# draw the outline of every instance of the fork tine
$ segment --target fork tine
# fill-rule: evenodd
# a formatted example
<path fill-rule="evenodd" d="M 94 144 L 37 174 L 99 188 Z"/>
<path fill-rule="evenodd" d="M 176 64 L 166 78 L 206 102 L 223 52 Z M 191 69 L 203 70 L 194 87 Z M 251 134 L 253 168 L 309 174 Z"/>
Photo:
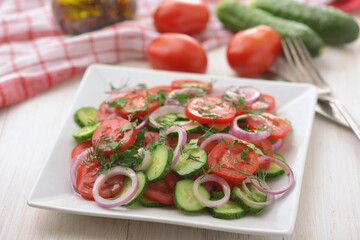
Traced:
<path fill-rule="evenodd" d="M 293 70 L 295 73 L 296 81 L 298 82 L 302 82 L 305 80 L 303 79 L 308 79 L 307 74 L 302 63 L 301 62 L 298 56 L 298 54 L 295 47 L 293 43 L 290 39 L 287 38 L 282 40 L 283 51 L 286 59 L 290 66 Z"/>
<path fill-rule="evenodd" d="M 293 41 L 298 51 L 298 52 L 302 59 L 302 61 L 308 70 L 310 75 L 312 76 L 312 79 L 316 85 L 323 89 L 325 89 L 329 88 L 328 85 L 324 79 L 318 71 L 314 66 L 314 63 L 305 45 L 302 41 L 298 39 L 294 39 Z"/>

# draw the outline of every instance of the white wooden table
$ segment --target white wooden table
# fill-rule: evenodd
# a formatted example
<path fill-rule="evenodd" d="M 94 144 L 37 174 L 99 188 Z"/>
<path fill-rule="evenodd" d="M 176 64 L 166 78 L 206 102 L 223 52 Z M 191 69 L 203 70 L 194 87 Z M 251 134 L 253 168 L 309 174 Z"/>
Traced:
<path fill-rule="evenodd" d="M 53 145 L 53 140 L 58 134 L 68 108 L 72 102 L 82 77 L 80 74 L 46 92 L 19 104 L 0 110 L 0 239 L 154 239 L 158 240 L 179 239 L 270 239 L 266 236 L 252 236 L 164 224 L 127 220 L 83 216 L 32 208 L 27 205 L 27 199 L 38 175 Z M 300 203 L 294 233 L 290 236 L 283 237 L 283 239 L 360 239 L 360 142 L 352 132 L 329 121 L 317 114 L 314 120 L 302 187 Z M 334 94 L 346 105 L 356 121 L 360 124 L 360 39 L 354 43 L 341 47 L 327 47 L 323 55 L 316 59 L 315 63 L 334 90 Z M 225 47 L 208 52 L 209 64 L 207 73 L 234 76 L 225 59 Z M 124 62 L 119 65 L 144 68 L 149 68 L 147 61 Z M 359 20 L 360 10 L 351 13 Z M 277 64 L 278 70 L 284 68 L 284 64 Z"/>

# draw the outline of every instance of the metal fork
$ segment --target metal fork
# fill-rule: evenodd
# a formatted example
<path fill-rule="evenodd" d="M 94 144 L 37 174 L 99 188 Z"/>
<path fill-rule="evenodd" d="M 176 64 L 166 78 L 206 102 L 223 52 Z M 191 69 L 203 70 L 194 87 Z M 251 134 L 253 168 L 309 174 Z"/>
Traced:
<path fill-rule="evenodd" d="M 336 108 L 346 121 L 357 137 L 360 141 L 360 130 L 358 126 L 344 106 L 331 94 L 332 90 L 321 75 L 314 66 L 312 59 L 305 45 L 302 40 L 296 39 L 292 39 L 288 38 L 283 40 L 282 41 L 283 50 L 286 60 L 296 73 L 296 77 L 298 82 L 302 82 L 306 81 L 316 86 L 318 91 L 318 100 L 320 101 L 327 102 Z"/>

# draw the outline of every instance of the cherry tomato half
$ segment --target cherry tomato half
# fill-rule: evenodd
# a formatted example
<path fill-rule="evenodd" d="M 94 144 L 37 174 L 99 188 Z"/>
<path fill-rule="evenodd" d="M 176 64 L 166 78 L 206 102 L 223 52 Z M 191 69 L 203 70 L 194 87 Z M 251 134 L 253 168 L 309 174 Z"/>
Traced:
<path fill-rule="evenodd" d="M 197 121 L 204 124 L 222 124 L 231 122 L 234 117 L 236 113 L 236 108 L 228 103 L 221 99 L 213 97 L 203 97 L 201 98 L 194 98 L 190 100 L 187 104 L 185 108 L 185 114 L 189 119 Z"/>
<path fill-rule="evenodd" d="M 126 150 L 129 146 L 134 144 L 137 136 L 137 132 L 135 127 L 127 120 L 122 118 L 111 118 L 113 119 L 106 120 L 99 125 L 95 131 L 92 137 L 92 141 L 93 145 L 102 150 L 103 148 L 104 154 L 111 155 L 114 151 L 108 146 L 106 146 L 107 141 L 102 138 L 106 137 L 110 138 L 112 142 L 113 141 L 119 144 L 118 149 L 122 151 Z"/>
<path fill-rule="evenodd" d="M 222 141 L 214 147 L 211 151 L 208 156 L 208 168 L 212 170 L 213 173 L 235 184 L 241 184 L 248 176 L 253 174 L 258 166 L 258 159 L 257 155 L 253 150 L 249 148 L 244 144 L 238 142 L 228 141 Z"/>
<path fill-rule="evenodd" d="M 87 163 L 84 162 L 80 164 L 77 175 L 77 179 L 76 183 L 77 189 L 82 196 L 86 199 L 90 200 L 94 200 L 92 192 L 95 181 L 98 176 L 97 172 L 100 166 L 97 161 L 90 161 Z M 99 195 L 104 198 L 109 198 L 117 196 L 121 192 L 123 184 L 124 176 L 120 175 L 112 177 L 105 181 L 104 185 L 100 187 Z"/>
<path fill-rule="evenodd" d="M 187 34 L 193 34 L 202 32 L 206 27 L 207 23 L 209 19 L 209 11 L 206 5 L 200 0 L 196 1 L 172 0 L 166 0 L 160 3 L 154 14 L 154 23 L 155 27 L 158 31 L 162 33 L 167 32 L 182 33 Z"/>
<path fill-rule="evenodd" d="M 227 48 L 227 60 L 232 69 L 240 76 L 256 76 L 266 71 L 282 53 L 281 36 L 276 31 L 269 27 L 264 25 L 260 25 L 252 28 L 241 31 L 234 35 L 230 41 Z"/>
<path fill-rule="evenodd" d="M 207 67 L 207 56 L 205 51 L 199 42 L 195 39 L 189 36 L 184 34 L 174 33 L 164 33 L 159 36 L 152 41 L 149 45 L 147 49 L 147 53 L 148 59 L 152 68 L 166 70 L 187 72 L 204 73 Z"/>
<path fill-rule="evenodd" d="M 125 103 L 124 107 L 115 107 L 115 111 L 117 115 L 127 119 L 130 114 L 131 114 L 133 119 L 141 117 L 147 115 L 157 109 L 160 105 L 160 101 L 151 99 L 152 93 L 148 91 L 137 91 L 127 94 L 122 98 L 127 99 L 126 103 Z"/>
<path fill-rule="evenodd" d="M 171 87 L 173 90 L 177 89 L 193 87 L 202 89 L 209 93 L 212 89 L 212 84 L 208 82 L 199 80 L 187 79 L 183 79 L 179 80 L 173 80 L 171 83 Z"/>
<path fill-rule="evenodd" d="M 71 161 L 73 162 L 78 156 L 80 154 L 87 149 L 91 147 L 92 147 L 92 142 L 91 140 L 88 140 L 81 142 L 76 145 L 73 149 L 71 153 Z"/>
<path fill-rule="evenodd" d="M 268 137 L 271 139 L 278 139 L 283 138 L 289 134 L 291 130 L 291 127 L 286 121 L 279 117 L 270 113 L 264 112 L 266 113 L 264 113 L 260 115 L 267 119 L 270 125 L 272 131 L 270 136 Z M 246 122 L 249 128 L 250 129 L 254 130 L 260 128 L 258 127 L 264 125 L 264 124 L 263 120 L 255 116 L 254 117 L 246 119 Z"/>

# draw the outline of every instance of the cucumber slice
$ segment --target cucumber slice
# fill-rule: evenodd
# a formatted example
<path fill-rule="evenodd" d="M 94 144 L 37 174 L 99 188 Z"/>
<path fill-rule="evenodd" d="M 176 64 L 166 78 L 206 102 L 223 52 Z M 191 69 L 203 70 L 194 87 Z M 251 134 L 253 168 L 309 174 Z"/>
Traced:
<path fill-rule="evenodd" d="M 149 181 L 155 182 L 165 177 L 169 170 L 173 159 L 173 151 L 169 146 L 163 145 L 157 145 L 151 154 L 151 161 L 150 165 L 145 171 L 146 174 Z"/>
<path fill-rule="evenodd" d="M 97 117 L 97 109 L 93 107 L 82 107 L 75 112 L 74 117 L 74 121 L 81 127 L 91 125 L 97 122 L 96 115 Z"/>
<path fill-rule="evenodd" d="M 148 181 L 147 176 L 142 172 L 136 172 L 137 178 L 139 182 L 138 189 L 135 195 L 130 201 L 123 205 L 124 206 L 128 206 L 132 204 L 136 201 L 142 196 L 146 189 Z M 124 185 L 122 193 L 124 193 L 130 188 L 131 184 L 131 180 L 130 178 L 126 178 L 124 182 Z M 121 193 L 120 196 L 122 195 Z"/>
<path fill-rule="evenodd" d="M 142 206 L 147 207 L 158 207 L 167 206 L 159 202 L 150 200 L 148 199 L 143 195 L 141 196 L 140 197 L 137 202 L 141 204 Z"/>
<path fill-rule="evenodd" d="M 205 206 L 200 203 L 195 197 L 193 193 L 193 188 L 194 180 L 190 179 L 185 179 L 177 182 L 175 186 L 174 193 L 174 203 L 177 208 L 186 211 L 190 212 L 199 211 L 205 208 Z M 206 188 L 200 185 L 199 188 L 199 192 L 202 197 L 208 200 L 210 199 L 210 194 L 206 189 Z"/>
<path fill-rule="evenodd" d="M 205 167 L 207 163 L 207 153 L 201 148 L 197 146 L 194 147 L 185 151 L 185 148 L 186 150 L 188 144 L 184 145 L 184 150 L 180 157 L 178 161 L 172 170 L 175 174 L 181 178 L 191 178 L 202 172 Z"/>
<path fill-rule="evenodd" d="M 166 114 L 157 118 L 156 121 L 157 123 L 161 125 L 166 126 L 170 124 L 170 125 L 177 120 L 177 114 L 173 113 L 168 113 L 170 114 Z"/>
<path fill-rule="evenodd" d="M 246 215 L 246 212 L 237 202 L 229 200 L 226 204 L 220 207 L 210 208 L 208 208 L 209 214 L 216 218 L 224 219 L 228 220 L 233 219 L 237 219 L 242 217 Z"/>
<path fill-rule="evenodd" d="M 257 202 L 265 202 L 267 199 L 267 195 L 261 192 L 257 189 L 251 184 L 247 184 L 248 189 L 249 189 L 252 194 L 250 195 L 246 193 L 242 187 L 243 186 L 235 186 L 232 190 L 231 196 L 244 210 L 250 214 L 257 214 L 262 211 L 265 207 L 266 206 L 257 206 L 250 204 L 246 202 L 238 195 L 237 190 L 238 188 L 242 192 L 244 196 L 246 196 L 249 200 Z"/>
<path fill-rule="evenodd" d="M 93 134 L 96 129 L 96 128 L 102 123 L 98 122 L 97 123 L 83 127 L 79 129 L 73 133 L 73 137 L 78 141 L 83 141 L 88 139 L 92 137 Z"/>
<path fill-rule="evenodd" d="M 285 172 L 282 167 L 272 162 L 269 166 L 269 167 L 263 170 L 266 175 L 266 178 L 273 178 L 281 175 L 285 173 Z M 283 161 L 284 162 L 286 162 L 284 157 L 281 155 L 277 153 L 274 153 L 274 157 L 279 159 Z"/>

